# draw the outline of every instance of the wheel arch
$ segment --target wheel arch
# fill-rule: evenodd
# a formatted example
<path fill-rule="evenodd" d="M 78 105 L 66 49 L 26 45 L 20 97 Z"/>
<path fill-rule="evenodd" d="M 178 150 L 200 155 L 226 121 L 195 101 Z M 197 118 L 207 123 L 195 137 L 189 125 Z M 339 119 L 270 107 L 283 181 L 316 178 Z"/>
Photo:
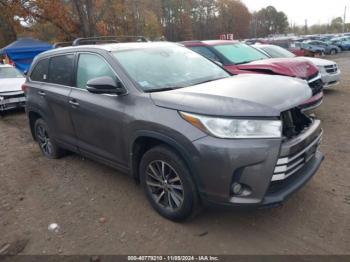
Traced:
<path fill-rule="evenodd" d="M 135 181 L 139 182 L 139 167 L 140 161 L 145 152 L 154 147 L 160 145 L 164 145 L 175 151 L 182 159 L 185 163 L 188 168 L 193 179 L 195 184 L 197 185 L 197 179 L 196 170 L 191 160 L 191 156 L 188 151 L 182 145 L 172 138 L 166 135 L 160 133 L 149 131 L 139 131 L 132 141 L 130 145 L 130 168 L 131 174 L 135 180 Z"/>
<path fill-rule="evenodd" d="M 29 125 L 31 133 L 32 136 L 34 140 L 36 140 L 34 127 L 35 125 L 35 121 L 36 123 L 37 119 L 43 119 L 43 117 L 39 112 L 32 110 L 27 113 L 29 121 Z"/>

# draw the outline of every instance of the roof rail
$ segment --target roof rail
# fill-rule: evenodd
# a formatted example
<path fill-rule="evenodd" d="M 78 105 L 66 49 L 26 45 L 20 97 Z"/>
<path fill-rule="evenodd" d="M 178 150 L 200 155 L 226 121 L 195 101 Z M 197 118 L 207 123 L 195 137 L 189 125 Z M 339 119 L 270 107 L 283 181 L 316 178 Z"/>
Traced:
<path fill-rule="evenodd" d="M 74 42 L 58 42 L 54 44 L 53 47 L 54 48 L 58 48 L 63 47 L 72 46 L 72 43 Z"/>
<path fill-rule="evenodd" d="M 149 41 L 146 37 L 142 36 L 130 36 L 124 35 L 126 36 L 110 36 L 92 37 L 82 38 L 78 38 L 73 41 L 72 46 L 85 45 L 90 45 L 90 44 L 94 45 L 98 44 L 115 43 L 126 42 L 130 42 L 130 40 L 134 39 L 134 42 L 147 42 Z"/>

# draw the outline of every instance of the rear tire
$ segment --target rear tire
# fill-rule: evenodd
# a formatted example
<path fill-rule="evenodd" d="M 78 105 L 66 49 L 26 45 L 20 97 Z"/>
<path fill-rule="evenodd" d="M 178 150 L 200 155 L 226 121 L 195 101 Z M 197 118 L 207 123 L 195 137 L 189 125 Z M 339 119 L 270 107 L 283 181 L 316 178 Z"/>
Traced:
<path fill-rule="evenodd" d="M 65 155 L 65 150 L 64 150 L 58 146 L 54 139 L 50 136 L 50 133 L 48 127 L 46 123 L 43 119 L 39 118 L 40 119 L 37 119 L 34 125 L 35 138 L 38 143 L 41 150 L 44 156 L 50 159 L 56 159 L 60 158 Z"/>
<path fill-rule="evenodd" d="M 153 208 L 161 215 L 166 218 L 178 222 L 194 216 L 197 212 L 199 205 L 199 200 L 197 190 L 192 178 L 189 170 L 180 156 L 171 149 L 165 146 L 156 146 L 145 153 L 141 160 L 139 172 L 141 184 L 148 199 Z"/>
<path fill-rule="evenodd" d="M 332 49 L 330 53 L 332 55 L 336 55 L 337 54 L 337 50 L 336 49 Z"/>

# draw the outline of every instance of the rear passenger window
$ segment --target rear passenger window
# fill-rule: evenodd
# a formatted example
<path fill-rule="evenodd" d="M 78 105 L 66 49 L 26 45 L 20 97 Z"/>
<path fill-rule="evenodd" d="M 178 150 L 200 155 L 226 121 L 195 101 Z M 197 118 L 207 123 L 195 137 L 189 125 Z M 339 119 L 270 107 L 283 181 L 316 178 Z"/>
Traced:
<path fill-rule="evenodd" d="M 86 85 L 88 81 L 94 78 L 108 76 L 114 79 L 116 78 L 115 74 L 107 63 L 102 57 L 96 55 L 90 54 L 80 54 L 78 63 L 77 74 L 77 87 L 82 89 L 86 89 Z"/>
<path fill-rule="evenodd" d="M 62 85 L 71 86 L 72 84 L 72 78 L 74 66 L 74 57 L 73 53 L 68 55 L 62 55 L 53 57 L 50 59 L 49 68 L 49 80 L 48 82 Z"/>
<path fill-rule="evenodd" d="M 48 73 L 48 71 L 49 59 L 43 59 L 37 63 L 31 74 L 30 79 L 34 81 L 45 82 L 47 81 Z"/>

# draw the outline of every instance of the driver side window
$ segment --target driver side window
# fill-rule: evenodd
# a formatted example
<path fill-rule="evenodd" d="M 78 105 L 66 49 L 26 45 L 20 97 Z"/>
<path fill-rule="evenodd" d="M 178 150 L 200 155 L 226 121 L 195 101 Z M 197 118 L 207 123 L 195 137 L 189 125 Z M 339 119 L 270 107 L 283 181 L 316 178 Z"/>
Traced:
<path fill-rule="evenodd" d="M 91 54 L 86 54 L 84 53 L 79 55 L 79 58 L 77 70 L 77 75 L 76 86 L 81 89 L 86 89 L 87 82 L 90 80 L 94 78 L 106 76 L 113 78 L 111 79 L 116 79 L 116 75 L 115 74 L 105 60 L 101 57 L 97 55 Z"/>

